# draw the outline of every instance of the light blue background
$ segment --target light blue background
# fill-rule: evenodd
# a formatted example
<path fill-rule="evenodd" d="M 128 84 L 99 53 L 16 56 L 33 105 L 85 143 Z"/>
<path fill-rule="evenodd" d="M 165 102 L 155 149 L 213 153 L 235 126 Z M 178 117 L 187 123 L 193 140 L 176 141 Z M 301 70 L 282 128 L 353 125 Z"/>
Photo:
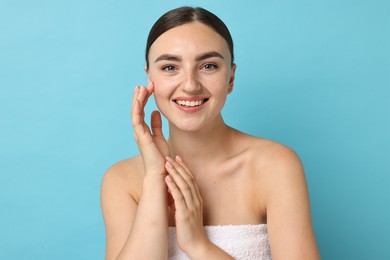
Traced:
<path fill-rule="evenodd" d="M 130 123 L 129 110 L 132 91 L 135 84 L 145 84 L 144 65 L 144 47 L 148 31 L 156 19 L 167 10 L 186 4 L 205 7 L 219 15 L 229 27 L 235 41 L 237 69 L 235 88 L 224 110 L 225 119 L 230 125 L 248 133 L 276 140 L 295 149 L 304 161 L 311 197 L 313 220 L 322 259 L 390 259 L 390 195 L 388 188 L 390 181 L 390 1 L 364 0 L 194 1 L 102 1 L 94 0 L 40 1 L 0 0 L 0 259 L 103 259 L 105 234 L 100 210 L 99 197 L 101 178 L 107 168 L 117 161 L 137 154 Z"/>

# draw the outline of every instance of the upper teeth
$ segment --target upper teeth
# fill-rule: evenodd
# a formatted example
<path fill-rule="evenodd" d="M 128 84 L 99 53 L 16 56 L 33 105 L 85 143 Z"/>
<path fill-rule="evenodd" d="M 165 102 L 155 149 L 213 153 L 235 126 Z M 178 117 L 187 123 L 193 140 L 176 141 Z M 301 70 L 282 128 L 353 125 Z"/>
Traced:
<path fill-rule="evenodd" d="M 183 106 L 190 106 L 188 107 L 200 106 L 203 102 L 203 100 L 193 101 L 188 101 L 180 100 L 175 101 L 180 105 Z"/>

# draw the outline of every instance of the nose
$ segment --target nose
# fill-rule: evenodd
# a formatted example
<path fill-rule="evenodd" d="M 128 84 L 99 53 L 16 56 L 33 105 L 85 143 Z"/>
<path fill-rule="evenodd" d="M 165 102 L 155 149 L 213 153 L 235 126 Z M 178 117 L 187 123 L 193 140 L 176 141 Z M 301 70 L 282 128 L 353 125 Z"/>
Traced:
<path fill-rule="evenodd" d="M 192 72 L 190 72 L 185 76 L 185 80 L 183 83 L 183 89 L 185 92 L 192 93 L 196 93 L 200 91 L 201 89 L 201 85 L 197 77 L 196 73 Z"/>

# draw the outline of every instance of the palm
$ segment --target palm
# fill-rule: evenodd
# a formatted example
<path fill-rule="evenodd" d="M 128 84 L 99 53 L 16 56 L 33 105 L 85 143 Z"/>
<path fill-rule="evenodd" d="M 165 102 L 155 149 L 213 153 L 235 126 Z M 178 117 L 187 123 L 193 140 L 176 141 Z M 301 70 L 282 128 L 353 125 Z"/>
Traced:
<path fill-rule="evenodd" d="M 165 165 L 165 157 L 169 155 L 169 147 L 167 142 L 162 133 L 162 123 L 160 114 L 157 110 L 153 112 L 151 118 L 151 124 L 152 132 L 144 120 L 144 108 L 148 99 L 153 92 L 153 85 L 149 85 L 148 88 L 142 88 L 136 87 L 133 99 L 132 114 L 132 122 L 134 129 L 134 136 L 141 153 L 146 170 L 155 171 L 161 174 L 165 173 L 164 163 Z"/>

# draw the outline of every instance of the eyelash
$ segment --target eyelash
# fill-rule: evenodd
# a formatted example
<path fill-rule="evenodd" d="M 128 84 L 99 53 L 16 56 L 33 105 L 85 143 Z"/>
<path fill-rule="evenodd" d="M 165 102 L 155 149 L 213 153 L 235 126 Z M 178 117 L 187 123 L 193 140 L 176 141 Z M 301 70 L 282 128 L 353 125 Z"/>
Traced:
<path fill-rule="evenodd" d="M 172 65 L 166 65 L 162 67 L 162 70 L 168 72 L 172 72 L 176 70 L 176 67 Z"/>
<path fill-rule="evenodd" d="M 211 63 L 206 63 L 208 64 L 205 64 L 201 67 L 208 71 L 213 70 L 215 70 L 219 67 L 215 64 Z M 212 66 L 212 68 L 207 68 L 208 66 Z"/>
<path fill-rule="evenodd" d="M 217 69 L 219 67 L 215 64 L 211 63 L 207 63 L 203 65 L 202 64 L 201 69 L 205 69 L 207 71 L 212 71 Z M 173 65 L 166 65 L 162 67 L 162 70 L 168 72 L 173 72 L 177 70 L 177 68 Z"/>

